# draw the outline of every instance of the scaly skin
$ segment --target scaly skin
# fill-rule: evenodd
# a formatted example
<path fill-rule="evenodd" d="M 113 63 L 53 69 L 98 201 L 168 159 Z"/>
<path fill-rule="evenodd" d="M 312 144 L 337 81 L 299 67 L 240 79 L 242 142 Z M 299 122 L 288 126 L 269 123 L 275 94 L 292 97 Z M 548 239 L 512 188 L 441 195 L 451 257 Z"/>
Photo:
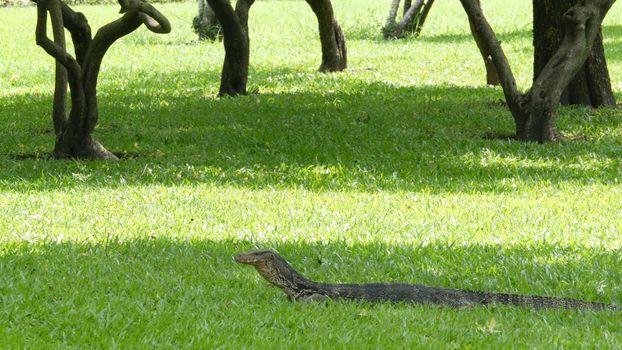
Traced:
<path fill-rule="evenodd" d="M 437 304 L 442 304 L 454 307 L 470 307 L 495 303 L 540 309 L 547 308 L 555 308 L 622 311 L 620 307 L 613 305 L 563 298 L 480 292 L 456 289 L 438 288 L 415 284 L 395 283 L 343 284 L 327 284 L 314 282 L 304 277 L 291 267 L 287 261 L 274 251 L 270 250 L 252 250 L 234 257 L 235 262 L 254 266 L 261 276 L 273 285 L 281 289 L 291 298 L 295 300 L 311 300 L 344 299 L 363 300 L 373 302 L 380 302 L 384 301 Z"/>

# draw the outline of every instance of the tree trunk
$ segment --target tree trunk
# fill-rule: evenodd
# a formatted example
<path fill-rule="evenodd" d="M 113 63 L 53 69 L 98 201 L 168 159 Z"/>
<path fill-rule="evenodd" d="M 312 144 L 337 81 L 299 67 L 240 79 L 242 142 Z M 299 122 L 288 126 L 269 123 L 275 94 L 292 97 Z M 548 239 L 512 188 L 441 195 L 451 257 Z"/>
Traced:
<path fill-rule="evenodd" d="M 249 64 L 249 50 L 250 44 L 248 32 L 248 18 L 250 8 L 255 0 L 238 0 L 234 9 L 228 0 L 206 0 L 214 11 L 218 20 L 222 26 L 224 38 L 225 57 L 221 77 L 221 83 L 219 91 L 219 96 L 234 96 L 247 94 L 247 87 Z"/>
<path fill-rule="evenodd" d="M 222 28 L 213 9 L 206 0 L 198 0 L 198 15 L 193 20 L 193 29 L 198 35 L 200 40 L 216 40 L 222 38 Z"/>
<path fill-rule="evenodd" d="M 406 11 L 402 19 L 398 22 L 393 31 L 392 36 L 395 38 L 399 38 L 403 36 L 403 33 L 413 32 L 419 17 L 423 8 L 424 8 L 425 2 L 424 0 L 415 0 L 415 2 L 411 4 L 410 8 Z"/>
<path fill-rule="evenodd" d="M 341 28 L 335 18 L 332 6 L 330 0 L 306 0 L 317 17 L 322 51 L 322 61 L 319 72 L 329 72 L 342 71 L 347 68 L 347 50 L 345 37 Z"/>
<path fill-rule="evenodd" d="M 400 0 L 392 0 L 392 2 L 388 17 L 387 17 L 384 28 L 383 27 L 385 33 L 393 30 L 394 25 L 395 27 L 397 15 L 399 10 Z M 407 10 L 406 8 L 405 13 Z M 407 7 L 410 8 L 410 6 Z"/>
<path fill-rule="evenodd" d="M 477 35 L 473 35 L 474 38 L 477 46 L 483 59 L 486 71 L 486 79 L 487 85 L 496 86 L 500 84 L 499 77 L 491 56 L 490 52 L 487 50 L 486 46 Z M 472 34 L 475 32 L 474 23 L 469 17 L 470 27 Z M 476 3 L 479 8 L 483 12 L 481 5 L 481 1 L 477 0 Z"/>
<path fill-rule="evenodd" d="M 563 92 L 584 65 L 593 49 L 595 41 L 600 32 L 602 22 L 615 0 L 583 0 L 580 4 L 569 9 L 563 16 L 563 37 L 559 47 L 536 78 L 532 87 L 527 94 L 523 95 L 518 90 L 515 79 L 500 43 L 486 19 L 477 0 L 460 0 L 471 22 L 474 34 L 490 54 L 497 70 L 507 103 L 516 123 L 517 138 L 542 143 L 559 140 L 560 136 L 555 127 L 555 114 Z"/>
<path fill-rule="evenodd" d="M 402 19 L 397 24 L 395 21 L 396 15 L 395 6 L 399 6 L 399 1 L 393 3 L 390 13 L 384 28 L 383 29 L 383 37 L 386 39 L 398 39 L 403 37 L 408 33 L 419 35 L 419 34 L 434 1 L 432 0 L 406 0 L 404 4 L 404 14 Z"/>
<path fill-rule="evenodd" d="M 406 0 L 404 1 L 403 12 L 403 18 L 404 18 L 409 16 L 409 10 L 411 10 L 412 6 L 413 5 L 412 0 Z M 415 16 L 411 16 L 408 21 L 406 28 L 413 28 L 416 26 L 416 22 L 417 18 Z M 414 1 L 418 1 L 420 0 L 416 0 Z"/>
<path fill-rule="evenodd" d="M 170 32 L 170 26 L 167 19 L 146 2 L 134 3 L 122 3 L 122 13 L 126 13 L 121 18 L 102 27 L 92 39 L 90 33 L 90 28 L 84 15 L 75 12 L 59 0 L 37 0 L 36 41 L 48 54 L 55 58 L 57 63 L 63 66 L 65 70 L 56 70 L 62 74 L 56 78 L 57 87 L 54 104 L 55 113 L 67 105 L 66 100 L 61 100 L 63 81 L 71 87 L 71 108 L 68 118 L 64 115 L 54 115 L 57 135 L 54 153 L 55 158 L 107 159 L 116 160 L 116 156 L 108 151 L 91 136 L 98 119 L 96 89 L 98 75 L 103 57 L 108 49 L 115 41 L 137 29 L 141 24 L 145 24 L 150 30 L 160 33 Z M 72 57 L 67 51 L 60 34 L 64 26 L 71 32 L 77 58 Z M 48 10 L 52 21 L 55 41 L 51 41 L 47 35 L 47 20 Z"/>
<path fill-rule="evenodd" d="M 572 104 L 596 107 L 603 106 L 615 106 L 615 99 L 613 94 L 605 57 L 601 33 L 597 37 L 590 55 L 581 70 L 577 74 L 561 96 L 561 104 Z M 563 14 L 573 6 L 579 3 L 579 0 L 533 0 L 533 11 L 534 81 L 560 46 L 563 35 Z"/>
<path fill-rule="evenodd" d="M 425 5 L 421 13 L 420 18 L 416 27 L 414 31 L 414 34 L 418 36 L 421 32 L 426 20 L 433 5 L 435 0 L 428 0 Z"/>
<path fill-rule="evenodd" d="M 55 64 L 55 86 L 53 103 L 52 116 L 55 134 L 58 139 L 61 135 L 66 122 L 67 114 L 68 80 L 68 74 L 66 68 L 57 60 Z M 50 6 L 50 15 L 51 19 L 54 43 L 66 51 L 66 41 L 61 6 L 60 2 L 53 2 Z"/>

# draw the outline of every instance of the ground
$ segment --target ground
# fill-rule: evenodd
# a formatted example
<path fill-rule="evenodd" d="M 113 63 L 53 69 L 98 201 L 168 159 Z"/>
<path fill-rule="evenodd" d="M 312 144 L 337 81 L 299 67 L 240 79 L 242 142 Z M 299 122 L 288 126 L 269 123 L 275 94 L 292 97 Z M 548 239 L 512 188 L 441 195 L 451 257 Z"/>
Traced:
<path fill-rule="evenodd" d="M 339 302 L 302 304 L 289 302 L 278 289 L 270 288 L 251 268 L 233 263 L 233 254 L 255 247 L 277 249 L 294 267 L 315 280 L 337 282 L 399 281 L 475 290 L 568 297 L 622 305 L 622 212 L 621 111 L 610 109 L 561 108 L 558 123 L 561 132 L 577 140 L 545 146 L 483 137 L 513 132 L 512 117 L 500 102 L 501 90 L 485 86 L 484 68 L 457 1 L 437 1 L 421 38 L 383 42 L 380 30 L 390 2 L 369 0 L 335 0 L 336 13 L 348 38 L 350 70 L 334 74 L 317 74 L 321 56 L 315 20 L 303 1 L 258 1 L 251 11 L 251 69 L 248 89 L 259 93 L 237 99 L 216 99 L 223 54 L 222 44 L 197 42 L 191 28 L 195 3 L 156 5 L 172 20 L 173 34 L 158 37 L 143 28 L 114 45 L 104 61 L 99 88 L 101 119 L 94 136 L 108 148 L 124 156 L 120 162 L 53 161 L 46 157 L 54 145 L 50 113 L 54 63 L 34 42 L 35 8 L 0 9 L 0 208 L 0 338 L 7 348 L 475 348 L 622 348 L 622 323 L 618 312 L 537 311 L 499 306 L 457 310 L 444 307 Z M 496 0 L 485 4 L 493 26 L 498 30 L 521 87 L 531 85 L 530 6 Z M 622 91 L 622 53 L 618 43 L 622 30 L 622 7 L 615 5 L 606 21 L 605 41 L 616 95 Z M 116 6 L 80 7 L 95 28 L 119 15 Z"/>

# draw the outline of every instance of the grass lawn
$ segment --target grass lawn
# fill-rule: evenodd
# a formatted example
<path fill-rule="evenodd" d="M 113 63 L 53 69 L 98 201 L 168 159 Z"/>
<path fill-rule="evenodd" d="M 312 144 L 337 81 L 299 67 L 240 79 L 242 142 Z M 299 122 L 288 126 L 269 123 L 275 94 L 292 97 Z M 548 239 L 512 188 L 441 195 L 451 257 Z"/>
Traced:
<path fill-rule="evenodd" d="M 485 86 L 483 66 L 458 1 L 438 0 L 420 39 L 381 41 L 380 28 L 389 6 L 389 0 L 334 0 L 337 15 L 348 39 L 350 70 L 337 74 L 319 74 L 320 54 L 315 18 L 303 1 L 258 1 L 251 11 L 251 69 L 248 89 L 260 94 L 233 99 L 215 99 L 224 52 L 220 43 L 198 43 L 190 28 L 195 3 L 156 5 L 172 21 L 171 35 L 155 35 L 142 28 L 114 45 L 104 60 L 99 86 L 100 120 L 94 136 L 110 150 L 127 154 L 120 162 L 53 161 L 44 157 L 54 146 L 50 114 L 54 62 L 34 42 L 35 8 L 0 9 L 0 249 L 0 347 L 60 349 L 304 348 L 309 349 L 419 348 L 494 349 L 517 348 L 622 348 L 622 317 L 621 313 L 559 310 L 539 311 L 503 306 L 462 309 L 424 305 L 374 305 L 353 302 L 291 303 L 248 267 L 235 264 L 231 255 L 254 247 L 275 248 L 299 270 L 314 280 L 337 282 L 398 281 L 474 290 L 569 297 L 622 305 L 622 112 L 611 109 L 561 108 L 557 125 L 562 133 L 580 137 L 578 141 L 541 145 L 482 138 L 486 133 L 511 133 L 514 127 L 510 113 L 498 103 L 502 90 Z M 498 30 L 520 85 L 527 88 L 531 79 L 530 6 L 525 2 L 490 0 L 485 7 L 493 26 Z M 615 5 L 606 21 L 605 42 L 615 93 L 622 93 L 622 5 Z M 118 16 L 118 7 L 81 7 L 94 29 Z"/>

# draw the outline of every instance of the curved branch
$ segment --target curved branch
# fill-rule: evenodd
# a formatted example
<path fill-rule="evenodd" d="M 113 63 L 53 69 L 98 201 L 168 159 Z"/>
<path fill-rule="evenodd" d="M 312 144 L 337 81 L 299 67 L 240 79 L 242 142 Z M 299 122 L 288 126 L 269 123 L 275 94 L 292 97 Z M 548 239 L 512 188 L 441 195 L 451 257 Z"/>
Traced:
<path fill-rule="evenodd" d="M 48 0 L 40 0 L 37 4 L 37 11 L 36 38 L 36 43 L 40 46 L 51 56 L 67 68 L 69 74 L 75 78 L 80 77 L 80 67 L 78 63 L 71 55 L 67 53 L 65 49 L 48 38 L 47 33 L 47 22 Z"/>
<path fill-rule="evenodd" d="M 97 70 L 104 55 L 111 45 L 116 41 L 122 37 L 129 34 L 138 28 L 142 24 L 137 11 L 131 11 L 126 13 L 120 18 L 101 27 L 97 32 L 92 41 L 86 54 L 84 66 L 86 76 L 88 67 L 97 66 Z"/>
<path fill-rule="evenodd" d="M 63 22 L 64 27 L 71 33 L 73 43 L 75 48 L 76 58 L 79 64 L 82 64 L 85 55 L 92 38 L 91 33 L 91 29 L 85 16 L 81 12 L 76 12 L 67 5 L 61 1 L 60 2 Z M 41 2 L 46 8 L 49 0 L 31 0 L 37 4 Z"/>
<path fill-rule="evenodd" d="M 64 130 L 67 118 L 67 111 L 68 75 L 67 70 L 60 62 L 56 61 L 55 66 L 55 83 L 53 103 L 52 116 L 55 133 L 58 138 Z M 66 41 L 64 27 L 64 23 L 60 1 L 53 1 L 49 4 L 49 9 L 54 42 L 64 50 L 66 50 Z"/>
<path fill-rule="evenodd" d="M 155 33 L 165 34 L 171 32 L 171 27 L 170 23 L 167 18 L 150 4 L 148 3 L 143 3 L 139 10 L 139 17 L 145 26 L 151 31 Z"/>
<path fill-rule="evenodd" d="M 137 11 L 139 12 L 138 16 L 142 22 L 150 31 L 157 33 L 168 33 L 172 30 L 170 24 L 167 18 L 150 4 L 143 0 L 118 0 L 121 7 L 120 13 L 127 14 Z"/>
<path fill-rule="evenodd" d="M 160 33 L 168 33 L 171 29 L 169 21 L 149 3 L 132 1 L 127 6 L 122 9 L 125 13 L 122 17 L 112 22 L 105 25 L 99 29 L 94 37 L 86 54 L 83 66 L 83 74 L 82 79 L 89 108 L 88 111 L 93 115 L 87 116 L 87 122 L 84 126 L 88 132 L 92 131 L 98 121 L 96 93 L 98 76 L 102 61 L 105 54 L 112 44 L 122 37 L 127 35 L 139 28 L 141 24 L 145 23 L 150 30 Z"/>
<path fill-rule="evenodd" d="M 564 20 L 566 23 L 566 33 L 558 50 L 543 69 L 536 79 L 531 94 L 540 89 L 557 92 L 561 95 L 562 90 L 568 85 L 577 72 L 583 65 L 590 53 L 596 37 L 599 33 L 602 20 L 614 1 L 602 1 L 599 7 L 599 2 L 595 1 L 596 4 L 588 4 L 573 7 L 564 14 Z"/>
<path fill-rule="evenodd" d="M 138 16 L 147 29 L 154 33 L 163 34 L 169 33 L 171 29 L 169 23 L 168 27 L 165 23 L 164 25 L 160 23 L 155 19 L 149 15 L 142 12 L 139 12 Z"/>
<path fill-rule="evenodd" d="M 96 93 L 98 76 L 103 58 L 105 54 L 112 44 L 120 38 L 134 31 L 142 24 L 137 11 L 133 10 L 126 13 L 120 18 L 100 28 L 94 37 L 84 59 L 82 81 L 84 85 L 84 91 L 87 99 L 88 111 L 85 121 L 82 125 L 83 132 L 90 134 L 96 125 L 98 118 L 98 113 Z"/>
<path fill-rule="evenodd" d="M 68 82 L 71 88 L 72 107 L 69 117 L 69 127 L 76 124 L 80 117 L 86 109 L 86 103 L 83 92 L 83 85 L 81 79 L 82 69 L 78 62 L 70 55 L 66 51 L 64 48 L 52 41 L 47 36 L 47 22 L 48 0 L 39 0 L 37 6 L 36 43 L 40 46 L 50 55 L 56 59 L 58 63 L 62 64 L 67 69 L 68 77 Z"/>
<path fill-rule="evenodd" d="M 86 54 L 92 40 L 91 29 L 84 14 L 79 12 L 76 12 L 64 3 L 61 2 L 64 25 L 67 30 L 71 33 L 72 41 L 74 45 L 77 62 L 83 64 Z"/>

